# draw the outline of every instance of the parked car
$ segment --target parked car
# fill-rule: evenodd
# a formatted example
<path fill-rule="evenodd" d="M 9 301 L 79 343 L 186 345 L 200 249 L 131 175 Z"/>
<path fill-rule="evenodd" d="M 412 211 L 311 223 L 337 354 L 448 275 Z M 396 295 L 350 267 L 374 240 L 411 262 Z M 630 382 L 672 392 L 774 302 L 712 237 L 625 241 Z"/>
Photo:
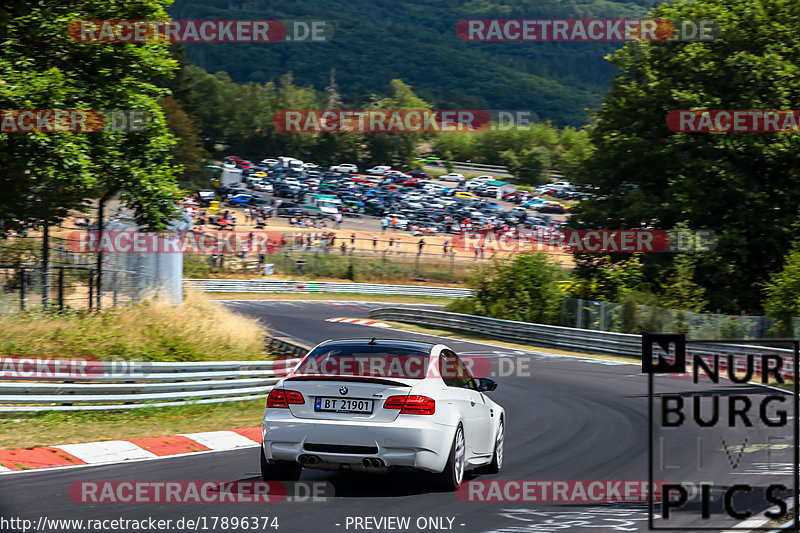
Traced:
<path fill-rule="evenodd" d="M 478 199 L 479 197 L 469 192 L 463 191 L 458 191 L 453 195 L 457 198 L 468 199 Z"/>
<path fill-rule="evenodd" d="M 568 209 L 561 205 L 553 204 L 548 205 L 541 205 L 532 207 L 532 209 L 538 212 L 543 213 L 547 213 L 562 214 L 567 213 Z"/>
<path fill-rule="evenodd" d="M 215 200 L 215 194 L 213 190 L 201 190 L 197 193 L 199 201 L 199 207 L 210 207 L 210 202 Z"/>
<path fill-rule="evenodd" d="M 348 173 L 353 174 L 358 173 L 358 169 L 356 165 L 352 164 L 339 164 L 339 165 L 331 167 L 331 171 L 335 172 L 344 173 Z"/>
<path fill-rule="evenodd" d="M 409 174 L 405 173 L 395 170 L 388 170 L 383 174 L 384 178 L 389 178 L 397 180 L 398 179 L 410 179 L 414 177 Z"/>
<path fill-rule="evenodd" d="M 296 186 L 289 185 L 279 182 L 273 185 L 273 195 L 277 197 L 284 198 L 292 198 L 296 197 L 300 190 L 300 188 Z"/>
<path fill-rule="evenodd" d="M 427 191 L 431 192 L 440 193 L 444 191 L 445 187 L 442 186 L 438 184 L 432 183 L 430 184 L 425 184 L 422 188 Z"/>
<path fill-rule="evenodd" d="M 391 166 L 387 166 L 379 165 L 366 170 L 366 173 L 372 175 L 383 175 L 385 171 L 391 170 Z"/>
<path fill-rule="evenodd" d="M 390 221 L 390 227 L 401 229 L 406 229 L 409 223 L 410 223 L 410 219 L 406 215 L 399 213 L 392 213 L 385 215 Z M 396 218 L 398 223 L 396 225 L 392 225 L 392 220 Z"/>
<path fill-rule="evenodd" d="M 449 173 L 443 175 L 439 177 L 439 180 L 444 181 L 452 181 L 459 182 L 465 179 L 463 175 L 459 173 Z"/>
<path fill-rule="evenodd" d="M 253 195 L 249 194 L 237 194 L 229 197 L 227 201 L 228 205 L 233 206 L 244 206 L 248 205 L 253 197 Z"/>
<path fill-rule="evenodd" d="M 276 215 L 280 217 L 303 217 L 305 213 L 301 206 L 294 202 L 289 202 L 283 201 L 277 209 Z"/>

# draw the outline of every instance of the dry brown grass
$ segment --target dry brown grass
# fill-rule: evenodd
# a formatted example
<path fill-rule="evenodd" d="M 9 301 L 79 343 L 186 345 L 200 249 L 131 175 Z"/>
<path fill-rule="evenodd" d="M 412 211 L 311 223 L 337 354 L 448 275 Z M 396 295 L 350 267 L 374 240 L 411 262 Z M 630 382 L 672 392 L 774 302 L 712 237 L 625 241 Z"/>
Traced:
<path fill-rule="evenodd" d="M 32 312 L 20 315 L 0 317 L 0 352 L 6 357 L 129 359 L 157 361 L 232 360 L 264 359 L 264 332 L 256 320 L 238 315 L 215 303 L 201 293 L 187 292 L 183 305 L 173 306 L 153 298 L 142 304 L 127 306 L 96 313 L 74 312 L 59 314 Z"/>

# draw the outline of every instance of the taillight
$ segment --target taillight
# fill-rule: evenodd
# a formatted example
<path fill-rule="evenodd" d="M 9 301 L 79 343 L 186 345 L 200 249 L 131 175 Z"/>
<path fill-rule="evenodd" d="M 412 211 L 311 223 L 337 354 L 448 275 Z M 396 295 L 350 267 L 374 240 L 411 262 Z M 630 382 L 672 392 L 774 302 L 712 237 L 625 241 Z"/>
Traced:
<path fill-rule="evenodd" d="M 435 411 L 435 400 L 426 396 L 416 395 L 411 395 L 407 396 L 390 396 L 385 401 L 383 407 L 387 409 L 400 409 L 400 414 L 434 415 Z"/>
<path fill-rule="evenodd" d="M 303 395 L 296 391 L 273 388 L 270 392 L 267 399 L 267 408 L 288 408 L 288 404 L 303 404 L 305 403 Z"/>
<path fill-rule="evenodd" d="M 406 396 L 389 396 L 385 401 L 383 407 L 386 409 L 402 409 L 405 403 Z"/>
<path fill-rule="evenodd" d="M 303 404 L 305 403 L 303 395 L 299 392 L 290 390 L 285 390 L 286 397 L 289 404 Z"/>

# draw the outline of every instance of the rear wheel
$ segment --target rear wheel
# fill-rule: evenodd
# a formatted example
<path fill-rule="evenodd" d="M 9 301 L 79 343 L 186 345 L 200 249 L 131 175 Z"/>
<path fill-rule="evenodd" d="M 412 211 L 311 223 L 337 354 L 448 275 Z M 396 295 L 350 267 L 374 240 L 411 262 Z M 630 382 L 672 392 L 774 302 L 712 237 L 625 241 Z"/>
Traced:
<path fill-rule="evenodd" d="M 458 425 L 447 463 L 443 472 L 435 475 L 437 483 L 442 490 L 451 492 L 456 490 L 462 481 L 464 476 L 466 460 L 466 449 L 463 428 L 460 424 Z"/>
<path fill-rule="evenodd" d="M 491 474 L 496 474 L 501 470 L 503 462 L 504 444 L 504 421 L 501 419 L 499 424 L 493 457 L 491 463 L 486 468 L 486 473 Z"/>
<path fill-rule="evenodd" d="M 266 458 L 264 453 L 263 446 L 260 446 L 260 462 L 261 476 L 263 481 L 297 481 L 301 474 L 302 466 L 296 463 L 285 461 L 270 463 Z"/>

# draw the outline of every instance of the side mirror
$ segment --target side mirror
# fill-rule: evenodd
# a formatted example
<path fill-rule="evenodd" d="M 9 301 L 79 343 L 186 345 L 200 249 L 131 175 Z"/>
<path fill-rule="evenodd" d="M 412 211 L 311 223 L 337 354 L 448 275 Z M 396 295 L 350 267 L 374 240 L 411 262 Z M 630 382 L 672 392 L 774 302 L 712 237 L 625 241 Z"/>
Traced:
<path fill-rule="evenodd" d="M 493 391 L 497 388 L 497 384 L 494 380 L 487 378 L 479 378 L 477 385 L 477 390 L 481 392 L 486 392 Z"/>

